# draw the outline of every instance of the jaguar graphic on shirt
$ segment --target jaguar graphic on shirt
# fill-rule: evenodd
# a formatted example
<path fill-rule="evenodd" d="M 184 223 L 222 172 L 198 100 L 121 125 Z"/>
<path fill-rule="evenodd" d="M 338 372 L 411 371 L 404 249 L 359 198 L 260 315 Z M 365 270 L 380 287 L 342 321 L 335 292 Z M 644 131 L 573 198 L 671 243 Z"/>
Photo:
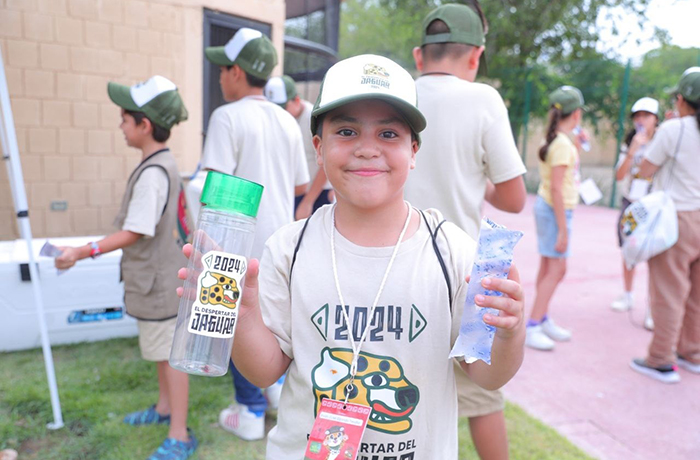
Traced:
<path fill-rule="evenodd" d="M 361 352 L 357 364 L 357 373 L 347 401 L 364 405 L 373 408 L 367 428 L 389 434 L 401 434 L 409 431 L 413 423 L 410 417 L 421 399 L 418 388 L 410 382 L 404 374 L 402 365 L 395 358 Z M 311 376 L 315 401 L 315 415 L 316 417 L 323 397 L 338 400 L 345 400 L 350 380 L 350 368 L 353 356 L 352 350 L 347 348 L 333 348 L 325 347 L 321 352 L 320 362 L 313 368 Z"/>

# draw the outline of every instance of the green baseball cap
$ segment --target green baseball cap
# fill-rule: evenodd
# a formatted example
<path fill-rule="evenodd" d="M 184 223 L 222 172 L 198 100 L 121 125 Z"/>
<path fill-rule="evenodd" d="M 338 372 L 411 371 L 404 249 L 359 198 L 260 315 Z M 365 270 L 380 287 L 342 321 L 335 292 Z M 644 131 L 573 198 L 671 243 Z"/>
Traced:
<path fill-rule="evenodd" d="M 223 46 L 205 48 L 205 57 L 215 65 L 224 66 L 238 65 L 247 73 L 258 78 L 267 79 L 278 62 L 276 50 L 269 38 L 257 30 L 246 28 L 242 28 Z"/>
<path fill-rule="evenodd" d="M 422 26 L 422 45 L 437 43 L 459 43 L 476 46 L 485 46 L 485 34 L 483 25 L 478 13 L 472 8 L 463 4 L 447 4 L 439 7 L 428 14 L 423 21 Z M 441 20 L 448 26 L 449 32 L 439 34 L 431 35 L 426 34 L 428 27 L 434 20 Z"/>
<path fill-rule="evenodd" d="M 311 114 L 311 132 L 316 135 L 318 117 L 334 109 L 359 100 L 380 99 L 392 105 L 403 117 L 416 135 L 425 129 L 427 123 L 425 118 L 417 106 L 417 94 L 414 80 L 407 71 L 390 59 L 381 56 L 366 54 L 345 59 L 334 64 L 327 72 L 321 85 L 320 92 Z"/>
<path fill-rule="evenodd" d="M 110 99 L 121 108 L 131 111 L 144 113 L 147 118 L 160 127 L 170 130 L 174 125 L 188 119 L 188 113 L 175 84 L 167 78 L 157 75 L 145 81 L 132 86 L 128 86 L 112 82 L 108 83 L 107 89 Z"/>
<path fill-rule="evenodd" d="M 686 100 L 695 103 L 700 101 L 700 67 L 691 67 L 684 72 L 677 86 L 673 89 L 673 93 L 681 95 Z"/>
<path fill-rule="evenodd" d="M 569 114 L 578 108 L 585 109 L 584 100 L 583 96 L 580 90 L 572 86 L 562 86 L 550 94 L 549 98 L 550 102 L 550 106 L 553 106 L 561 110 L 563 114 Z"/>
<path fill-rule="evenodd" d="M 422 45 L 442 43 L 459 43 L 478 47 L 485 46 L 485 38 L 486 32 L 481 18 L 478 12 L 473 8 L 464 4 L 455 4 L 453 3 L 440 6 L 429 13 L 422 22 Z M 428 28 L 434 20 L 439 20 L 443 22 L 447 25 L 449 32 L 429 35 L 427 33 Z M 480 58 L 480 70 L 485 73 L 487 69 L 485 51 Z"/>
<path fill-rule="evenodd" d="M 284 108 L 288 102 L 297 96 L 296 82 L 289 76 L 285 75 L 281 77 L 273 77 L 269 79 L 264 89 L 264 94 L 267 99 L 283 107 Z"/>

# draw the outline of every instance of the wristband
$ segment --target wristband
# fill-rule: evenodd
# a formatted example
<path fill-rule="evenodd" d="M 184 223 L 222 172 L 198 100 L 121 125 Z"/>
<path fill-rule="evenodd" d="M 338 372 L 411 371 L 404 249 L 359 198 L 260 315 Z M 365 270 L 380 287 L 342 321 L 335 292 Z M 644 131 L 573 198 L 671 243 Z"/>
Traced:
<path fill-rule="evenodd" d="M 97 242 L 90 242 L 89 245 L 91 247 L 90 256 L 93 259 L 95 259 L 101 255 L 102 253 Z"/>

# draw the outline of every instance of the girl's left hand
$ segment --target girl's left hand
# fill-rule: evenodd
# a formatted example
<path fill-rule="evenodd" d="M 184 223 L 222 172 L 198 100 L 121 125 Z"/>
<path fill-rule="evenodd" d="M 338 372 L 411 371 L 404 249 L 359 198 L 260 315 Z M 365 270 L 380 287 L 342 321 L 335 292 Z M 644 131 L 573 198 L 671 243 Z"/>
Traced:
<path fill-rule="evenodd" d="M 489 290 L 501 292 L 504 296 L 492 296 L 476 295 L 475 300 L 476 304 L 481 307 L 493 308 L 501 311 L 497 316 L 489 314 L 484 315 L 484 322 L 497 328 L 496 334 L 502 338 L 509 338 L 517 335 L 524 326 L 524 293 L 520 282 L 519 273 L 515 264 L 513 264 L 508 275 L 508 279 L 490 278 L 486 278 L 482 279 L 482 286 Z M 469 282 L 469 276 L 466 281 Z"/>

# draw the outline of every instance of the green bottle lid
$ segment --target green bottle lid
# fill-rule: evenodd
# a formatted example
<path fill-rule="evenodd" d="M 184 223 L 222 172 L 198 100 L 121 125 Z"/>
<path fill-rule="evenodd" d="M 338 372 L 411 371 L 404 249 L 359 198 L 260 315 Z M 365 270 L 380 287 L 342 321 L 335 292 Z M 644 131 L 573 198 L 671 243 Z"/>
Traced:
<path fill-rule="evenodd" d="M 202 204 L 208 208 L 240 213 L 255 218 L 257 214 L 264 187 L 262 185 L 234 176 L 225 174 L 215 171 L 209 171 L 206 178 L 200 200 Z"/>

